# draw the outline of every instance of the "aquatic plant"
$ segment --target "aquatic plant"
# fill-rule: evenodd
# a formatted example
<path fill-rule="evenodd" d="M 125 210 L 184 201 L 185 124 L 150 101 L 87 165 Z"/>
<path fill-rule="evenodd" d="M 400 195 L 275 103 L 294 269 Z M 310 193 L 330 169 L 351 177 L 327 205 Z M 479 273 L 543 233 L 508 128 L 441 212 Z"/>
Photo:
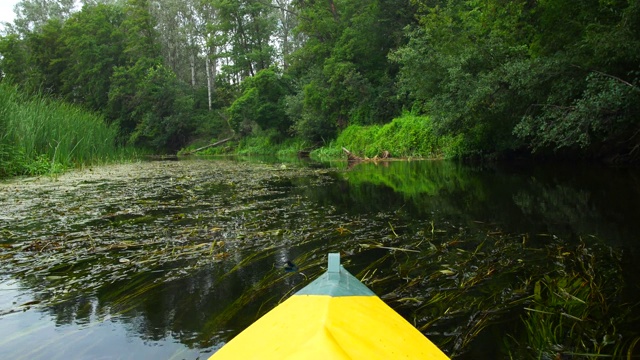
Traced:
<path fill-rule="evenodd" d="M 343 186 L 353 171 L 303 167 L 295 163 L 243 163 L 195 160 L 112 166 L 61 175 L 56 181 L 8 182 L 0 190 L 0 219 L 12 225 L 1 228 L 0 258 L 4 272 L 33 292 L 33 300 L 0 310 L 0 315 L 36 308 L 66 317 L 61 323 L 131 316 L 161 323 L 141 331 L 145 334 L 171 327 L 189 347 L 205 348 L 225 341 L 324 271 L 326 252 L 342 252 L 344 266 L 453 358 L 472 358 L 491 353 L 497 357 L 530 358 L 632 356 L 637 351 L 640 306 L 623 273 L 620 249 L 607 247 L 598 237 L 566 238 L 549 234 L 508 232 L 495 223 L 467 218 L 455 218 L 441 213 L 408 211 L 410 199 L 440 193 L 429 186 L 404 186 L 389 172 L 384 183 L 371 174 L 370 179 L 408 194 L 395 203 L 385 190 L 379 198 L 368 191 L 363 177 L 353 176 L 355 190 Z M 471 191 L 466 182 L 449 183 L 444 175 L 440 192 Z M 354 196 L 366 203 L 386 201 L 386 208 L 360 205 L 348 196 Z M 90 320 L 81 306 L 88 299 L 96 304 Z M 436 180 L 442 167 L 434 167 L 432 177 Z M 162 302 L 160 309 L 148 307 L 154 302 Z M 184 284 L 191 286 L 190 293 L 184 294 Z"/>

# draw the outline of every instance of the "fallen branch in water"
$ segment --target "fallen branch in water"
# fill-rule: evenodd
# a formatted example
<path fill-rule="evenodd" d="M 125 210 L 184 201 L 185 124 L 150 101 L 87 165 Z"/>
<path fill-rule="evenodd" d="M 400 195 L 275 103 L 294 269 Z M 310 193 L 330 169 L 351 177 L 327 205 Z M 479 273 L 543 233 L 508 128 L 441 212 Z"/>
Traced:
<path fill-rule="evenodd" d="M 221 140 L 215 143 L 204 146 L 189 152 L 188 152 L 183 155 L 191 155 L 195 153 L 208 148 L 217 146 L 225 143 L 233 139 L 234 137 L 235 136 L 231 136 L 231 137 Z"/>
<path fill-rule="evenodd" d="M 343 152 L 346 153 L 349 162 L 358 162 L 363 161 L 363 159 L 357 156 L 352 153 L 347 149 L 343 147 L 342 148 Z"/>
<path fill-rule="evenodd" d="M 366 158 L 368 157 L 362 158 L 357 156 L 344 147 L 342 147 L 343 152 L 347 155 L 349 163 L 350 162 L 354 162 L 371 161 L 375 162 L 379 160 L 386 159 L 390 159 L 391 157 L 389 151 L 383 151 L 380 155 L 380 156 L 377 155 L 373 158 Z"/>

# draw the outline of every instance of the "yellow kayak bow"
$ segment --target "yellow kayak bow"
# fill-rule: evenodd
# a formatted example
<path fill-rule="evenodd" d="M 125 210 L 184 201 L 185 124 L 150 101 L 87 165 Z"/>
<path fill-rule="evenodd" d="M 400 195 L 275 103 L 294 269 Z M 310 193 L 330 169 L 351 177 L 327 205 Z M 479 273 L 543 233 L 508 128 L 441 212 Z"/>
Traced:
<path fill-rule="evenodd" d="M 336 253 L 330 253 L 328 263 L 328 270 L 314 281 L 266 314 L 226 344 L 208 359 L 211 360 L 238 359 L 318 359 L 322 360 L 337 359 L 432 359 L 436 360 L 449 359 L 444 353 L 420 332 L 386 304 L 369 289 L 340 265 L 340 256 Z"/>

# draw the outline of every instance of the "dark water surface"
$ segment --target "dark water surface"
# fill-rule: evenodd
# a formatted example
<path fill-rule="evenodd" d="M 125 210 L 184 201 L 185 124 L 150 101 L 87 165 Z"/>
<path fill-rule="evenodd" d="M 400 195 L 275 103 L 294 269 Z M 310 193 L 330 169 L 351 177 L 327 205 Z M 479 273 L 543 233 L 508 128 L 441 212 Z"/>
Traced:
<path fill-rule="evenodd" d="M 347 170 L 346 163 L 328 164 L 217 160 L 188 160 L 111 166 L 75 172 L 52 179 L 23 179 L 0 184 L 0 356 L 4 359 L 204 359 L 249 324 L 323 271 L 327 252 L 341 251 L 345 266 L 450 355 L 460 358 L 544 358 L 577 352 L 572 342 L 582 336 L 590 351 L 618 355 L 640 334 L 640 287 L 635 279 L 640 269 L 640 170 L 571 165 L 516 165 L 470 166 L 456 163 L 422 161 L 361 164 Z M 539 325 L 556 316 L 568 330 L 545 335 Z M 302 275 L 282 270 L 287 259 L 296 262 Z M 539 343 L 550 343 L 543 352 Z"/>

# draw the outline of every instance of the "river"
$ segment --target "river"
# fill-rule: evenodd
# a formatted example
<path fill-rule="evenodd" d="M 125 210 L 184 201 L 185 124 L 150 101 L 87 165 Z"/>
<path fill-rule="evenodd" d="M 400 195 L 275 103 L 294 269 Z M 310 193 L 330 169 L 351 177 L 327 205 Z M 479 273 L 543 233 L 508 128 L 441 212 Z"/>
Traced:
<path fill-rule="evenodd" d="M 551 358 L 581 353 L 618 355 L 640 351 L 636 340 L 640 334 L 640 283 L 634 279 L 640 270 L 640 170 L 569 164 L 514 164 L 470 165 L 444 161 L 405 161 L 359 164 L 350 168 L 344 162 L 324 163 L 296 160 L 200 159 L 173 161 L 155 161 L 82 169 L 54 177 L 18 179 L 0 183 L 0 358 L 23 359 L 204 359 L 260 316 L 322 272 L 327 252 L 341 252 L 346 267 L 453 358 Z M 284 271 L 286 261 L 297 263 L 300 273 Z"/>

